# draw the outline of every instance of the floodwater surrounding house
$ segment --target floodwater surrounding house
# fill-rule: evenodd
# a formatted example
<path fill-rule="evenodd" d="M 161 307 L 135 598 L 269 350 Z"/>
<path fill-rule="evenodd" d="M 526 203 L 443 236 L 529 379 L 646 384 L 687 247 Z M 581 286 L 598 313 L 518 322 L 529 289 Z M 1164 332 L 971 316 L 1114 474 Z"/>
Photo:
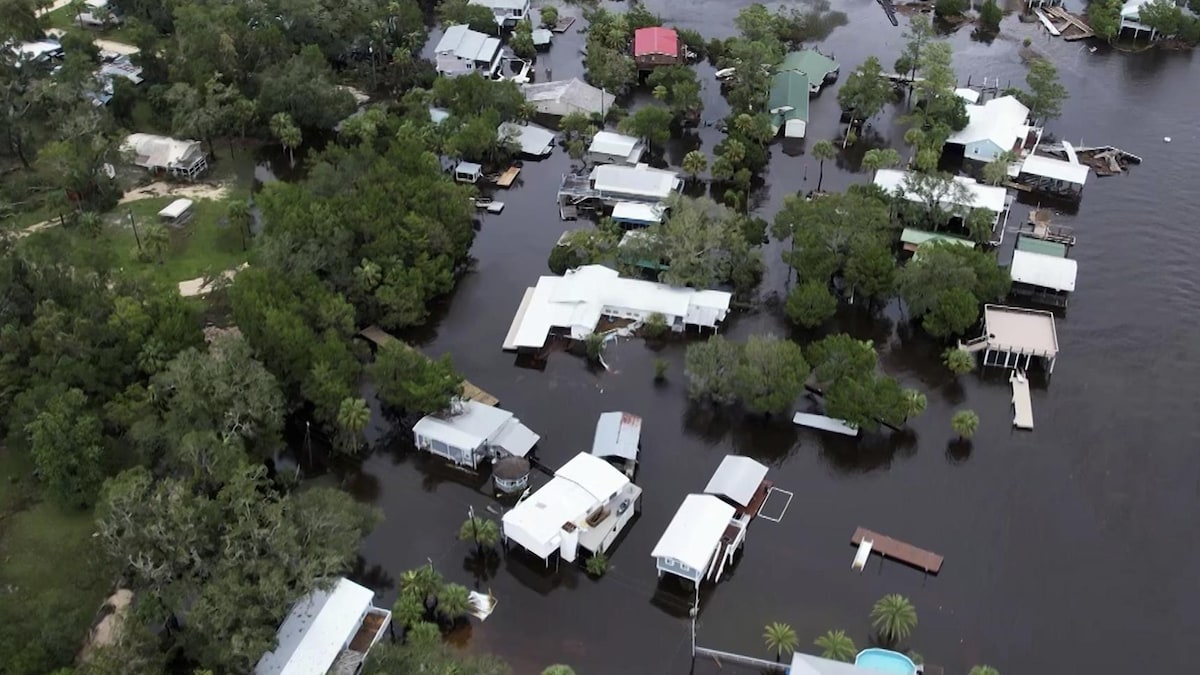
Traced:
<path fill-rule="evenodd" d="M 982 104 L 969 104 L 965 106 L 969 117 L 967 126 L 951 135 L 945 145 L 962 147 L 963 159 L 985 164 L 997 159 L 1005 152 L 1012 152 L 1020 159 L 1034 151 L 1041 138 L 1042 129 L 1029 123 L 1030 110 L 1013 96 L 1009 95 L 989 100 Z"/>
<path fill-rule="evenodd" d="M 499 39 L 470 29 L 466 24 L 448 27 L 434 49 L 436 70 L 439 74 L 450 77 L 477 72 L 487 77 L 494 76 L 500 65 L 501 58 L 501 43 Z"/>
<path fill-rule="evenodd" d="M 640 439 L 642 418 L 634 414 L 619 411 L 602 413 L 598 419 L 590 454 L 614 463 L 629 477 L 633 478 L 640 450 Z"/>
<path fill-rule="evenodd" d="M 994 214 L 992 228 L 994 238 L 990 243 L 996 245 L 1002 242 L 1008 218 L 1010 200 L 1006 188 L 981 184 L 971 178 L 962 176 L 955 176 L 950 179 L 958 186 L 952 186 L 941 196 L 938 206 L 954 215 L 965 217 L 966 212 L 975 209 L 984 209 Z M 888 192 L 900 196 L 913 203 L 924 204 L 926 199 L 909 189 L 909 172 L 890 169 L 877 170 L 873 183 Z"/>
<path fill-rule="evenodd" d="M 506 122 L 499 125 L 498 132 L 500 139 L 509 139 L 519 145 L 522 154 L 538 157 L 543 157 L 552 153 L 556 140 L 555 132 L 534 124 L 521 124 Z"/>
<path fill-rule="evenodd" d="M 603 115 L 613 107 L 616 97 L 612 94 L 590 85 L 578 78 L 523 85 L 522 90 L 528 102 L 533 105 L 537 113 L 560 117 L 576 112 L 592 115 Z"/>
<path fill-rule="evenodd" d="M 417 448 L 445 458 L 458 465 L 475 469 L 486 461 L 507 456 L 526 457 L 541 438 L 522 423 L 510 411 L 469 400 L 456 400 L 449 414 L 424 416 L 412 428 Z"/>
<path fill-rule="evenodd" d="M 659 26 L 640 28 L 634 31 L 633 46 L 633 55 L 635 63 L 640 70 L 649 70 L 659 66 L 680 64 L 684 62 L 683 53 L 677 32 L 673 29 Z"/>
<path fill-rule="evenodd" d="M 675 287 L 660 283 L 620 277 L 617 271 L 601 265 L 585 265 L 560 276 L 542 276 L 535 287 L 527 289 L 511 325 L 503 346 L 505 350 L 542 349 L 551 334 L 558 333 L 575 340 L 581 340 L 594 332 L 602 317 L 608 317 L 643 321 L 653 314 L 661 314 L 673 331 L 681 332 L 689 325 L 715 329 L 728 313 L 732 296 L 729 292 Z"/>
<path fill-rule="evenodd" d="M 1047 311 L 988 304 L 984 308 L 984 331 L 982 336 L 965 343 L 960 343 L 960 347 L 971 352 L 984 351 L 983 365 L 987 366 L 1027 370 L 1036 359 L 1040 361 L 1047 374 L 1052 374 L 1056 362 L 1058 347 L 1054 315 Z"/>
<path fill-rule="evenodd" d="M 275 649 L 264 654 L 254 668 L 254 675 L 352 675 L 358 672 L 369 651 L 387 632 L 392 616 L 389 610 L 373 606 L 374 591 L 341 577 L 330 589 L 317 589 L 295 604 L 279 630 Z"/>
<path fill-rule="evenodd" d="M 603 460 L 587 453 L 579 453 L 558 470 L 550 481 L 505 513 L 502 518 L 503 535 L 507 543 L 513 543 L 545 561 L 547 565 L 556 552 L 565 562 L 576 562 L 581 548 L 589 554 L 607 554 L 616 539 L 640 509 L 641 488 L 631 482 L 629 477 Z"/>
<path fill-rule="evenodd" d="M 1018 237 L 1018 247 L 1014 250 L 1009 270 L 1013 284 L 1010 293 L 1016 297 L 1025 297 L 1036 303 L 1058 307 L 1067 307 L 1069 294 L 1075 290 L 1078 267 L 1077 261 L 1066 257 L 1065 250 L 1061 256 L 1040 252 L 1048 242 L 1042 242 L 1035 240 L 1021 247 L 1021 242 L 1026 237 Z"/>
<path fill-rule="evenodd" d="M 823 86 L 836 80 L 840 71 L 840 66 L 836 61 L 814 49 L 806 49 L 788 53 L 775 69 L 777 73 L 794 72 L 803 74 L 807 77 L 810 94 L 818 94 Z"/>
<path fill-rule="evenodd" d="M 586 160 L 594 164 L 619 164 L 636 165 L 641 161 L 646 149 L 645 144 L 638 138 L 608 131 L 599 131 L 594 136 L 585 156 Z"/>
<path fill-rule="evenodd" d="M 782 128 L 785 138 L 805 138 L 809 112 L 810 80 L 806 74 L 792 70 L 776 73 L 772 78 L 768 98 L 768 109 L 772 117 L 772 129 L 777 134 Z"/>
<path fill-rule="evenodd" d="M 482 6 L 490 9 L 493 13 L 499 27 L 510 27 L 515 25 L 527 16 L 531 7 L 531 0 L 470 0 L 469 4 Z"/>

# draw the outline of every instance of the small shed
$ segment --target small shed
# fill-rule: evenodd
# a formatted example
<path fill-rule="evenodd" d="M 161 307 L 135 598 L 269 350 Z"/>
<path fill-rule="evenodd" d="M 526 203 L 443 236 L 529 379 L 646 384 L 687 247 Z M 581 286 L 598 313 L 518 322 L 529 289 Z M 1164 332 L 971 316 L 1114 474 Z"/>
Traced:
<path fill-rule="evenodd" d="M 169 225 L 178 227 L 183 225 L 191 219 L 192 215 L 193 200 L 181 198 L 173 201 L 161 210 L 157 214 L 164 223 Z"/>
<path fill-rule="evenodd" d="M 727 455 L 723 460 L 705 488 L 705 493 L 725 498 L 742 507 L 748 507 L 763 483 L 768 470 L 767 467 L 749 457 L 733 455 Z"/>
<path fill-rule="evenodd" d="M 608 131 L 600 131 L 594 135 L 585 157 L 594 164 L 621 164 L 636 165 L 641 161 L 646 149 L 641 139 L 634 137 Z"/>
<path fill-rule="evenodd" d="M 804 138 L 809 114 L 809 77 L 803 73 L 790 70 L 778 73 L 772 77 L 768 101 L 768 109 L 772 117 L 772 127 L 776 134 L 782 129 L 786 138 Z"/>
<path fill-rule="evenodd" d="M 618 464 L 627 476 L 633 477 L 640 449 L 640 435 L 642 420 L 639 416 L 623 412 L 607 412 L 600 415 L 595 430 L 591 454 Z"/>
<path fill-rule="evenodd" d="M 1037 302 L 1057 307 L 1066 307 L 1068 300 L 1068 295 L 1075 290 L 1077 273 L 1077 261 L 1069 258 L 1018 249 L 1014 251 L 1009 271 L 1013 284 L 1012 295 L 1027 297 Z"/>
<path fill-rule="evenodd" d="M 639 228 L 662 223 L 666 210 L 662 205 L 636 202 L 618 202 L 613 208 L 611 216 L 614 221 L 623 226 L 634 228 Z"/>
<path fill-rule="evenodd" d="M 659 26 L 639 28 L 634 33 L 633 50 L 634 60 L 639 69 L 646 70 L 659 66 L 679 64 L 684 61 L 678 33 L 673 29 Z"/>
<path fill-rule="evenodd" d="M 652 551 L 651 556 L 655 559 L 659 577 L 665 572 L 691 581 L 698 587 L 701 581 L 712 573 L 716 565 L 726 529 L 735 515 L 735 509 L 715 496 L 691 494 L 686 497 Z"/>
<path fill-rule="evenodd" d="M 482 176 L 482 166 L 476 163 L 462 161 L 455 166 L 454 173 L 455 181 L 467 183 L 476 183 Z"/>

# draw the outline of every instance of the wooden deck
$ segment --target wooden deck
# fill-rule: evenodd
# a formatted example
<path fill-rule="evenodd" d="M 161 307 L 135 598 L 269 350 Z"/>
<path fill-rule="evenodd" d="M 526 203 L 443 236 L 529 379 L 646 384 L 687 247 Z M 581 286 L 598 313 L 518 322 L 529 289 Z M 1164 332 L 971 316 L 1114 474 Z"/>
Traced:
<path fill-rule="evenodd" d="M 852 545 L 858 546 L 864 538 L 873 540 L 873 552 L 877 552 L 882 555 L 910 565 L 931 574 L 937 574 L 940 570 L 944 560 L 943 556 L 931 552 L 860 527 L 855 530 L 851 540 Z"/>
<path fill-rule="evenodd" d="M 500 187 L 507 188 L 511 186 L 521 171 L 521 167 L 514 166 L 509 168 L 496 180 L 496 184 Z"/>
<path fill-rule="evenodd" d="M 742 507 L 737 507 L 735 514 L 736 519 L 748 514 L 753 518 L 757 516 L 759 510 L 767 498 L 767 496 L 773 486 L 773 481 L 765 480 L 760 483 L 758 488 L 746 506 Z"/>
<path fill-rule="evenodd" d="M 499 399 L 476 386 L 468 381 L 463 380 L 463 397 L 489 406 L 495 406 L 499 404 Z M 359 335 L 380 347 L 394 341 L 400 342 L 396 337 L 388 333 L 378 326 L 372 325 L 360 331 Z M 401 342 L 405 348 L 412 350 L 411 346 Z"/>
<path fill-rule="evenodd" d="M 1012 401 L 1014 412 L 1013 425 L 1020 429 L 1032 430 L 1034 426 L 1033 414 L 1028 379 L 1018 371 L 1014 371 L 1010 376 L 1010 382 L 1013 390 Z"/>

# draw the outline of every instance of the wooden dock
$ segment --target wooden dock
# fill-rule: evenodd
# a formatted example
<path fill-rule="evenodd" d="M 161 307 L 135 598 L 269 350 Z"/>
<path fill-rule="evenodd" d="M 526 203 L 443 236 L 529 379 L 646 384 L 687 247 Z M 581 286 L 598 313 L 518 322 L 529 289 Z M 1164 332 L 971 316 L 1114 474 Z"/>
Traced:
<path fill-rule="evenodd" d="M 1088 23 L 1079 17 L 1072 14 L 1060 6 L 1048 6 L 1040 9 L 1050 20 L 1057 20 L 1062 23 L 1056 27 L 1065 41 L 1074 41 L 1094 37 L 1094 32 Z"/>
<path fill-rule="evenodd" d="M 388 333 L 378 326 L 372 325 L 359 332 L 360 336 L 380 347 L 393 341 L 398 342 L 407 349 L 415 351 L 411 346 L 399 341 L 396 337 Z M 499 403 L 499 399 L 476 386 L 465 379 L 462 386 L 464 398 L 489 406 L 495 406 Z"/>
<path fill-rule="evenodd" d="M 873 540 L 873 552 L 877 552 L 885 557 L 889 557 L 912 566 L 930 574 L 937 574 L 940 570 L 944 560 L 943 556 L 931 552 L 860 527 L 855 530 L 851 540 L 852 545 L 857 546 L 865 539 Z"/>
<path fill-rule="evenodd" d="M 576 17 L 570 16 L 561 16 L 558 20 L 555 26 L 550 29 L 555 33 L 564 33 L 576 22 Z"/>
<path fill-rule="evenodd" d="M 1013 425 L 1020 429 L 1032 430 L 1034 426 L 1032 408 L 1028 378 L 1018 371 L 1014 371 L 1010 376 L 1010 382 L 1013 391 L 1012 400 L 1014 411 Z"/>
<path fill-rule="evenodd" d="M 500 175 L 496 182 L 499 187 L 508 188 L 514 183 L 522 168 L 514 166 L 507 169 L 504 173 Z"/>

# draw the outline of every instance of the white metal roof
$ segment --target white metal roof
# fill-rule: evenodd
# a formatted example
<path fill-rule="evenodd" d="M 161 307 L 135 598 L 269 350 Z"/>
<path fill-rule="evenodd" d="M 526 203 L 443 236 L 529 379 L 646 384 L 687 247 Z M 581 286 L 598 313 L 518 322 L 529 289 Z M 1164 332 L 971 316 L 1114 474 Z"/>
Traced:
<path fill-rule="evenodd" d="M 684 317 L 689 324 L 713 327 L 727 315 L 732 295 L 722 291 L 699 291 L 689 288 L 680 288 L 654 282 L 619 277 L 616 271 L 601 265 L 587 265 L 567 272 L 563 277 L 541 276 L 531 296 L 527 293 L 514 320 L 505 344 L 511 348 L 542 347 L 552 327 L 569 328 L 573 338 L 580 339 L 592 331 L 607 308 L 645 314 L 659 313 L 669 318 Z"/>
<path fill-rule="evenodd" d="M 985 334 L 989 348 L 1011 353 L 1030 354 L 1052 357 L 1057 354 L 1058 349 L 1054 317 L 1050 312 L 995 305 L 985 305 L 984 312 Z"/>
<path fill-rule="evenodd" d="M 172 168 L 185 166 L 194 154 L 202 153 L 201 143 L 193 140 L 180 140 L 169 137 L 151 134 L 135 133 L 126 138 L 123 148 L 133 152 L 135 156 L 134 164 L 147 168 Z"/>
<path fill-rule="evenodd" d="M 501 138 L 510 137 L 520 144 L 522 152 L 526 154 L 538 156 L 550 153 L 553 149 L 556 137 L 555 132 L 540 126 L 532 124 L 518 124 L 506 122 L 499 125 L 498 132 Z"/>
<path fill-rule="evenodd" d="M 470 0 L 470 4 L 474 4 L 484 6 L 493 9 L 524 9 L 529 4 L 529 0 Z"/>
<path fill-rule="evenodd" d="M 599 457 L 618 457 L 629 460 L 636 460 L 638 456 L 642 419 L 638 416 L 623 412 L 605 412 L 600 415 L 596 427 L 591 453 Z"/>
<path fill-rule="evenodd" d="M 681 185 L 681 179 L 675 172 L 651 168 L 643 164 L 634 166 L 612 165 L 601 165 L 594 168 L 589 177 L 593 187 L 598 190 L 618 194 L 664 200 Z"/>
<path fill-rule="evenodd" d="M 23 42 L 16 46 L 12 47 L 12 51 L 24 58 L 32 60 L 48 55 L 61 55 L 63 51 L 62 44 L 55 40 L 46 39 L 30 42 Z"/>
<path fill-rule="evenodd" d="M 1152 3 L 1155 0 L 1127 0 L 1123 5 L 1120 11 L 1120 15 L 1124 18 L 1138 20 L 1141 8 Z"/>
<path fill-rule="evenodd" d="M 1019 250 L 1015 250 L 1010 268 L 1010 275 L 1013 281 L 1052 290 L 1072 292 L 1075 290 L 1077 271 L 1077 261 L 1072 259 Z"/>
<path fill-rule="evenodd" d="M 615 96 L 590 85 L 577 78 L 524 85 L 522 89 L 528 102 L 532 103 L 539 112 L 551 115 L 562 116 L 574 112 L 583 112 L 589 114 L 601 114 L 610 109 L 615 101 Z"/>
<path fill-rule="evenodd" d="M 724 496 L 743 506 L 747 506 L 762 482 L 768 470 L 767 467 L 749 457 L 733 455 L 726 455 L 703 491 L 708 494 Z"/>
<path fill-rule="evenodd" d="M 884 675 L 879 671 L 874 669 L 798 652 L 793 652 L 789 675 Z"/>
<path fill-rule="evenodd" d="M 525 457 L 529 452 L 540 440 L 540 436 L 514 418 L 504 426 L 494 440 L 493 444 L 503 449 L 510 454 L 519 457 Z"/>
<path fill-rule="evenodd" d="M 590 153 L 627 157 L 633 153 L 635 149 L 641 142 L 638 138 L 608 131 L 599 131 L 594 136 L 588 149 Z"/>
<path fill-rule="evenodd" d="M 497 407 L 485 405 L 472 400 L 461 400 L 456 402 L 456 409 L 462 411 L 449 417 L 426 415 L 413 426 L 413 433 L 429 438 L 436 439 L 458 448 L 474 448 L 491 439 L 514 417 L 513 413 Z"/>
<path fill-rule="evenodd" d="M 823 415 L 798 412 L 794 414 L 793 423 L 799 425 L 849 436 L 857 436 L 859 432 L 859 428 L 840 419 L 833 418 Z"/>
<path fill-rule="evenodd" d="M 363 616 L 371 606 L 374 591 L 341 577 L 330 590 L 318 589 L 297 603 L 278 631 L 276 649 L 263 655 L 254 669 L 255 675 L 325 675 L 359 627 Z"/>
<path fill-rule="evenodd" d="M 659 205 L 634 202 L 619 202 L 613 206 L 612 218 L 616 220 L 624 220 L 650 224 L 662 222 L 665 211 L 663 207 Z"/>
<path fill-rule="evenodd" d="M 626 476 L 606 462 L 586 453 L 580 453 L 563 466 L 549 482 L 502 516 L 504 534 L 526 549 L 543 558 L 548 557 L 559 545 L 562 526 L 570 521 L 578 527 L 585 527 L 584 518 L 631 482 Z"/>
<path fill-rule="evenodd" d="M 651 553 L 653 558 L 671 558 L 693 569 L 702 570 L 707 568 L 726 528 L 735 514 L 735 509 L 730 505 L 711 495 L 689 494 L 684 500 Z"/>
<path fill-rule="evenodd" d="M 957 88 L 954 92 L 956 96 L 960 97 L 970 104 L 977 104 L 980 98 L 981 94 L 980 92 L 969 88 Z"/>
<path fill-rule="evenodd" d="M 946 143 L 964 145 L 986 140 L 994 143 L 1003 151 L 1012 150 L 1018 139 L 1022 138 L 1028 133 L 1027 122 L 1030 110 L 1013 96 L 1002 96 L 978 105 L 968 104 L 966 108 L 969 118 L 967 126 L 951 135 Z"/>
<path fill-rule="evenodd" d="M 500 47 L 500 41 L 483 33 L 471 30 L 466 24 L 448 27 L 435 48 L 435 55 L 452 54 L 460 59 L 487 62 L 492 61 Z"/>
<path fill-rule="evenodd" d="M 1089 167 L 1086 165 L 1038 155 L 1031 155 L 1024 160 L 1020 168 L 1020 173 L 1027 173 L 1083 186 L 1089 174 Z"/>
<path fill-rule="evenodd" d="M 983 185 L 970 178 L 959 176 L 951 178 L 965 187 L 971 197 L 970 203 L 955 204 L 971 208 L 983 208 L 998 213 L 1006 209 L 1007 190 L 1003 187 Z M 887 191 L 894 193 L 905 192 L 905 198 L 914 202 L 923 202 L 922 198 L 904 190 L 907 172 L 893 169 L 882 169 L 876 172 L 874 183 Z"/>
<path fill-rule="evenodd" d="M 181 198 L 173 201 L 157 213 L 160 217 L 174 219 L 180 216 L 193 206 L 193 201 L 189 199 Z"/>

